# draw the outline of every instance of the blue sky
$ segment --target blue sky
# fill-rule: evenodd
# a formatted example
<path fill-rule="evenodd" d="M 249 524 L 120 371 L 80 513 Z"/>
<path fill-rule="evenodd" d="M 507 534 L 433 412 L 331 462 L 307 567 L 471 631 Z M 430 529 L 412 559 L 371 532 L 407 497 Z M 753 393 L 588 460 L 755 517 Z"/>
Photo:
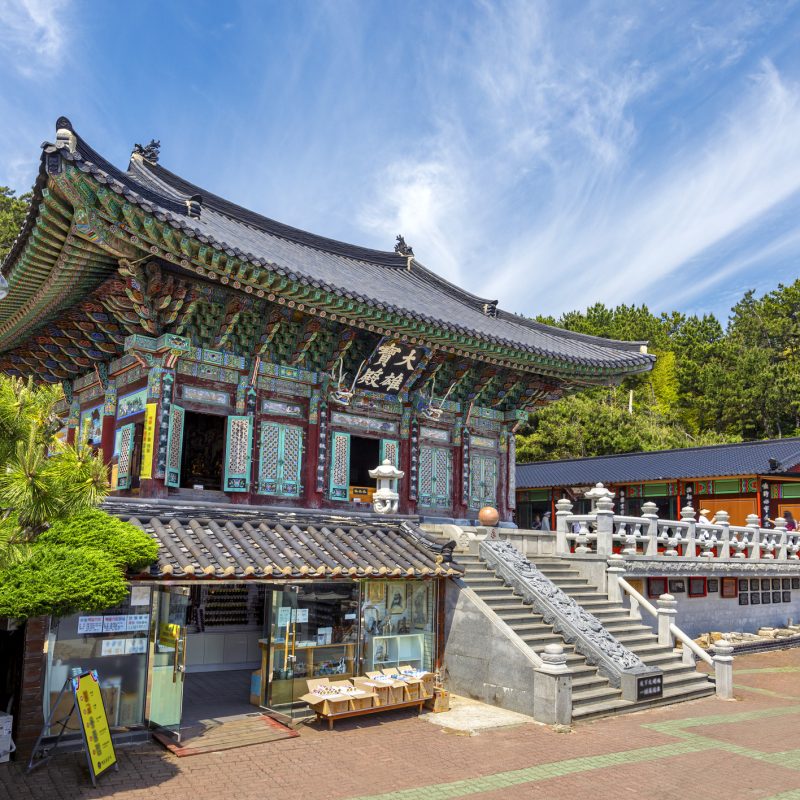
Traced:
<path fill-rule="evenodd" d="M 558 313 L 594 303 L 645 303 L 653 309 L 726 314 L 745 288 L 766 291 L 797 277 L 800 258 L 800 4 L 796 2 L 515 2 L 334 0 L 330 2 L 86 2 L 82 0 L 0 0 L 0 183 L 25 191 L 36 173 L 39 142 L 53 138 L 55 118 L 65 113 L 88 143 L 124 168 L 134 142 L 162 140 L 161 163 L 197 184 L 276 219 L 335 238 L 388 250 L 401 232 L 425 265 L 480 295 L 498 297 L 503 307 L 523 314 Z"/>

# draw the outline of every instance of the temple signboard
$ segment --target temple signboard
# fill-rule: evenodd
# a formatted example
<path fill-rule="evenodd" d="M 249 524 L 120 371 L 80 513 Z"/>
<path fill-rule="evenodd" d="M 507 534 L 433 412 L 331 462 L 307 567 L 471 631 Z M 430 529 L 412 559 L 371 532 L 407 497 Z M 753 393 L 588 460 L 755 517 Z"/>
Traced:
<path fill-rule="evenodd" d="M 421 346 L 393 339 L 384 339 L 378 345 L 360 372 L 355 384 L 356 388 L 395 397 L 409 387 L 427 361 L 429 350 Z"/>

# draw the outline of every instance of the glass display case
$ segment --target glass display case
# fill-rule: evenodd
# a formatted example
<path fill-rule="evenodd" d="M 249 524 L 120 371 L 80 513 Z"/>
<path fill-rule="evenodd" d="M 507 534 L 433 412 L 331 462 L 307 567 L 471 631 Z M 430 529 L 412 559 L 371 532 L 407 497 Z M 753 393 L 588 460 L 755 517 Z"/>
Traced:
<path fill-rule="evenodd" d="M 306 679 L 323 676 L 345 678 L 353 676 L 357 667 L 359 625 L 358 604 L 359 587 L 357 583 L 339 584 L 322 583 L 287 587 L 284 591 L 273 591 L 270 615 L 269 663 L 267 668 L 269 684 L 268 704 L 271 708 L 291 714 L 293 705 L 306 690 Z"/>

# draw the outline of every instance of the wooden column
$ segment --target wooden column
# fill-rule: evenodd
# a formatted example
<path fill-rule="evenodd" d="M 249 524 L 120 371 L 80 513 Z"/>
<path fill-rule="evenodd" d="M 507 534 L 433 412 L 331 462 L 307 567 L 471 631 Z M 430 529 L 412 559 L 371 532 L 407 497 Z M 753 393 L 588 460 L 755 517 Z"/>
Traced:
<path fill-rule="evenodd" d="M 25 622 L 25 633 L 22 672 L 14 714 L 15 721 L 13 738 L 17 747 L 16 760 L 21 761 L 28 759 L 44 724 L 43 707 L 43 693 L 45 689 L 46 658 L 44 650 L 49 628 L 49 617 L 43 616 L 30 618 Z"/>

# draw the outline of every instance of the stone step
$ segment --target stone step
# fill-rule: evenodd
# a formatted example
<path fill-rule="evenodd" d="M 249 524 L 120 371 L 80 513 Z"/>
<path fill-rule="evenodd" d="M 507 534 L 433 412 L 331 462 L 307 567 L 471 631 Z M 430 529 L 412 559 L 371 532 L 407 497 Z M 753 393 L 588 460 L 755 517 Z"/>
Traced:
<path fill-rule="evenodd" d="M 608 687 L 608 682 L 606 678 L 598 674 L 595 669 L 594 673 L 583 674 L 579 676 L 573 672 L 572 683 L 573 694 L 578 691 L 595 689 Z"/>
<path fill-rule="evenodd" d="M 580 580 L 569 578 L 571 579 L 559 580 L 552 580 L 553 583 L 569 595 L 574 591 L 588 590 L 590 588 L 590 584 L 586 581 L 582 579 Z"/>
<path fill-rule="evenodd" d="M 657 641 L 657 638 L 651 632 L 637 632 L 626 633 L 614 633 L 615 638 L 629 649 L 635 651 L 637 647 Z"/>
<path fill-rule="evenodd" d="M 616 699 L 621 697 L 620 690 L 613 688 L 605 681 L 605 686 L 574 691 L 572 695 L 573 705 L 573 717 L 578 707 L 589 705 L 604 701 Z"/>
<path fill-rule="evenodd" d="M 519 612 L 528 610 L 525 604 L 519 599 L 510 598 L 506 597 L 498 600 L 497 599 L 487 600 L 485 602 L 492 610 L 501 615 L 505 612 L 509 611 L 514 612 Z"/>

